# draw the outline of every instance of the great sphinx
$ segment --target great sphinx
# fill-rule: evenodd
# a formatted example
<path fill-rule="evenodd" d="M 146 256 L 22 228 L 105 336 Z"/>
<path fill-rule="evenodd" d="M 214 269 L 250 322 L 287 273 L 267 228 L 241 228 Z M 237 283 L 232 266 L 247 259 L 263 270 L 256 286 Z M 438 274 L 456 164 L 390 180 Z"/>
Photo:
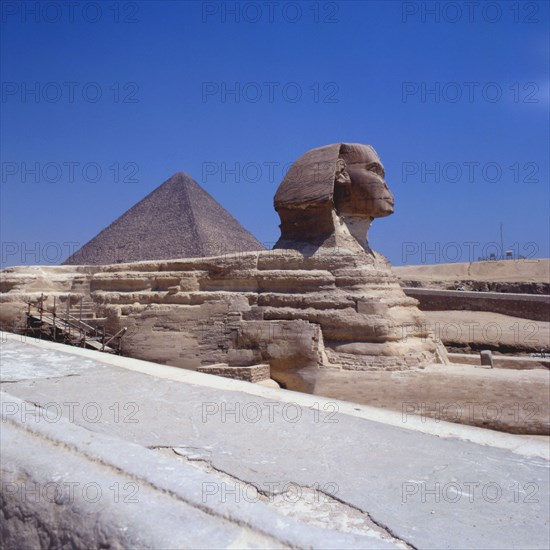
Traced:
<path fill-rule="evenodd" d="M 367 370 L 413 368 L 436 362 L 446 362 L 445 348 L 433 338 L 415 300 L 405 296 L 386 258 L 370 248 L 367 233 L 373 219 L 392 214 L 394 199 L 386 184 L 383 166 L 375 150 L 369 145 L 339 143 L 310 150 L 293 164 L 275 193 L 274 206 L 280 217 L 281 236 L 273 250 L 248 251 L 201 258 L 160 260 L 89 266 L 21 267 L 5 269 L 2 274 L 3 327 L 9 330 L 13 321 L 21 322 L 28 302 L 42 293 L 59 304 L 84 298 L 95 307 L 95 321 L 113 333 L 127 326 L 123 352 L 130 356 L 189 369 L 198 369 L 210 365 L 226 365 L 226 369 L 268 363 L 272 379 L 291 389 L 314 391 L 316 374 L 327 369 Z"/>

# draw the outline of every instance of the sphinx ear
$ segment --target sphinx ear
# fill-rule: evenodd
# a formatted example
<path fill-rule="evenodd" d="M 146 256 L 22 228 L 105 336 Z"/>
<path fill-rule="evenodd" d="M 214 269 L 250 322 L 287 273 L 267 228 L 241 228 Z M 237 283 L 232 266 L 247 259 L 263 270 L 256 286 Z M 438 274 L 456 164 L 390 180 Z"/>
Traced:
<path fill-rule="evenodd" d="M 340 184 L 350 184 L 351 182 L 350 178 L 346 170 L 346 163 L 342 158 L 338 158 L 336 164 L 335 183 Z"/>

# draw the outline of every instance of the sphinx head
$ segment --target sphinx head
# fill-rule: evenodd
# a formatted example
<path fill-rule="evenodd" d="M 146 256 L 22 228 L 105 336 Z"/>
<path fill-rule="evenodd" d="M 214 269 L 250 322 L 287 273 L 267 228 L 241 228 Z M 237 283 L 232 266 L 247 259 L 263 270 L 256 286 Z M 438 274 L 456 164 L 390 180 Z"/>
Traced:
<path fill-rule="evenodd" d="M 285 247 L 294 242 L 333 246 L 338 244 L 338 237 L 355 239 L 364 249 L 368 248 L 367 230 L 374 218 L 387 216 L 393 213 L 394 199 L 385 181 L 384 168 L 377 153 L 370 145 L 339 143 L 311 150 L 294 163 L 276 192 L 275 207 L 281 219 L 281 238 L 276 246 Z"/>
<path fill-rule="evenodd" d="M 339 166 L 341 171 L 335 178 L 334 194 L 333 198 L 336 212 L 341 215 L 374 219 L 378 217 L 384 217 L 393 213 L 394 199 L 385 181 L 385 175 L 384 168 L 377 153 L 370 145 L 354 144 L 341 144 L 339 158 Z"/>

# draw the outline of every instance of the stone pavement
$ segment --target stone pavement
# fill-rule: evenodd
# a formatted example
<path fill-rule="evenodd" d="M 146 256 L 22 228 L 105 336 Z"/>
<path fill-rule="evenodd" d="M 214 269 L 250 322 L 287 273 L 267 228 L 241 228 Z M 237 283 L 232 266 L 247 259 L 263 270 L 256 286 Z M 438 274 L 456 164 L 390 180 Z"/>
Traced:
<path fill-rule="evenodd" d="M 302 394 L 55 344 L 2 333 L 0 374 L 2 382 L 2 537 L 6 548 L 37 548 L 67 544 L 81 547 L 102 545 L 163 548 L 282 548 L 550 548 L 548 443 L 471 427 L 444 423 L 424 423 L 419 419 L 351 403 Z"/>

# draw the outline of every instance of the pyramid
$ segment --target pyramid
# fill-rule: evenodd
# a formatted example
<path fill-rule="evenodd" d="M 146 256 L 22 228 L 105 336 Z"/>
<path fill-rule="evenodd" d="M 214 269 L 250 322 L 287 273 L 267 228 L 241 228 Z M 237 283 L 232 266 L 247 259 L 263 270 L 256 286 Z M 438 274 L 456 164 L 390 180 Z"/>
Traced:
<path fill-rule="evenodd" d="M 107 264 L 138 261 L 210 256 L 246 251 L 263 250 L 264 246 L 250 233 L 209 194 L 204 190 L 187 174 L 178 172 L 127 211 L 67 259 L 63 264 Z"/>

